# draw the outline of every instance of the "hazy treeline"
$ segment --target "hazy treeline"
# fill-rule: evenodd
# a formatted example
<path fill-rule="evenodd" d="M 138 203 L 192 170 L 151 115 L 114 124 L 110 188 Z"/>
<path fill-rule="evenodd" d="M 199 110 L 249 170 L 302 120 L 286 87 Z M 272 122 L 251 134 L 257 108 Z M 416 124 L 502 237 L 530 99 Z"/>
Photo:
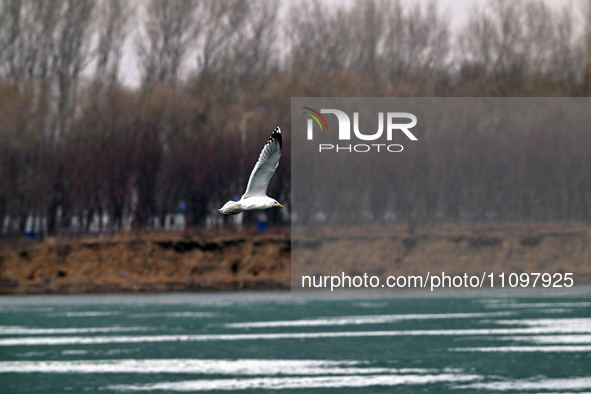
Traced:
<path fill-rule="evenodd" d="M 291 96 L 589 96 L 591 89 L 591 13 L 588 2 L 580 2 L 573 8 L 551 8 L 543 1 L 492 0 L 470 11 L 466 24 L 452 31 L 448 16 L 434 3 L 381 0 L 343 2 L 341 6 L 317 1 L 296 2 L 228 0 L 129 1 L 125 0 L 0 0 L 0 234 L 23 234 L 31 217 L 49 234 L 88 230 L 95 217 L 108 217 L 101 231 L 118 231 L 125 222 L 139 230 L 160 224 L 184 202 L 189 226 L 202 226 L 218 217 L 214 209 L 240 193 L 262 145 L 276 124 L 285 130 L 284 156 L 268 193 L 290 206 L 289 104 Z M 566 195 L 580 196 L 582 211 L 569 209 L 548 216 L 500 215 L 505 220 L 538 220 L 589 219 L 589 183 L 580 181 L 556 186 Z M 559 173 L 580 165 L 576 155 L 566 155 L 556 164 L 552 153 L 526 148 L 514 165 L 538 163 Z M 463 193 L 472 187 L 473 178 L 460 169 L 447 196 L 451 200 L 463 195 L 462 204 L 480 204 L 480 196 Z M 477 135 L 462 166 L 467 171 L 491 145 Z M 401 190 L 418 191 L 420 166 L 395 179 Z M 131 86 L 125 82 L 136 64 L 139 69 L 139 85 Z M 455 158 L 443 154 L 436 158 L 445 169 Z M 585 135 L 572 142 L 587 155 Z M 503 161 L 503 144 L 513 144 L 511 138 L 499 140 L 499 162 Z M 520 185 L 508 182 L 498 185 L 510 193 Z M 272 222 L 281 219 L 277 211 L 269 211 Z M 463 220 L 458 214 L 438 219 Z M 428 218 L 428 211 L 416 215 Z"/>
<path fill-rule="evenodd" d="M 325 115 L 331 131 L 323 134 L 318 127 L 312 141 L 302 139 L 294 140 L 292 188 L 294 217 L 295 223 L 310 225 L 345 225 L 404 223 L 413 228 L 424 224 L 513 222 L 532 223 L 567 221 L 591 222 L 591 122 L 590 99 L 586 98 L 414 98 L 391 100 L 386 104 L 357 99 L 341 100 L 332 106 L 327 99 L 318 99 L 309 105 L 321 108 L 339 108 L 347 113 L 358 112 L 359 131 L 368 136 L 378 129 L 378 112 L 388 108 L 403 108 L 418 117 L 418 124 L 411 129 L 419 141 L 411 141 L 403 134 L 393 132 L 391 142 L 383 138 L 373 141 L 337 140 L 333 135 L 338 127 L 334 115 Z M 307 119 L 302 114 L 300 124 Z M 319 144 L 324 146 L 319 154 Z"/>

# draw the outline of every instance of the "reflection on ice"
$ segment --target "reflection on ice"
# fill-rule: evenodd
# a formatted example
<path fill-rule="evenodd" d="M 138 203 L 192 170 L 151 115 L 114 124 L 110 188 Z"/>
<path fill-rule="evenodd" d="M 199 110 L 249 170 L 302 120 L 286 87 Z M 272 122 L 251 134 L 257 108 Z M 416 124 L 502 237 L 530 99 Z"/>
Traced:
<path fill-rule="evenodd" d="M 591 352 L 591 345 L 586 345 L 582 346 L 510 346 L 488 347 L 476 347 L 454 348 L 449 349 L 450 351 L 463 352 L 498 352 L 502 353 L 519 352 L 537 352 L 546 353 L 569 352 Z"/>
<path fill-rule="evenodd" d="M 449 319 L 458 319 L 481 318 L 508 316 L 513 314 L 509 312 L 499 312 L 495 313 L 454 313 L 432 314 L 409 314 L 375 315 L 347 316 L 324 318 L 294 320 L 276 321 L 248 322 L 226 324 L 225 327 L 234 328 L 261 328 L 284 327 L 327 326 L 359 325 L 368 324 L 380 324 L 412 320 Z"/>
<path fill-rule="evenodd" d="M 566 390 L 576 390 L 591 389 L 591 377 L 572 377 L 574 378 L 558 379 L 552 379 L 546 378 L 522 380 L 504 381 L 483 383 L 485 382 L 480 382 L 462 386 L 458 386 L 458 388 L 470 389 L 504 391 L 527 390 L 556 390 L 562 393 Z"/>
<path fill-rule="evenodd" d="M 151 384 L 129 385 L 110 385 L 106 389 L 126 391 L 153 391 L 157 390 L 166 391 L 207 391 L 218 390 L 222 391 L 237 390 L 265 390 L 328 388 L 359 388 L 377 386 L 415 385 L 422 384 L 467 382 L 482 379 L 479 375 L 438 374 L 440 375 L 394 375 L 332 376 L 295 377 L 279 378 L 222 379 L 206 380 L 198 380 L 174 382 L 164 382 Z"/>

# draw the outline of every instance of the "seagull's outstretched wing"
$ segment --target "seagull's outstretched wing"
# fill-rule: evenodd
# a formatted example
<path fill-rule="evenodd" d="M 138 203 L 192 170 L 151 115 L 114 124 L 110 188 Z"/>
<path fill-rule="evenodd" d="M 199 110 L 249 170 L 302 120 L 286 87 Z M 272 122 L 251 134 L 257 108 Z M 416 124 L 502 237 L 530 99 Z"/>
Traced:
<path fill-rule="evenodd" d="M 263 149 L 255 166 L 250 176 L 246 190 L 242 198 L 258 196 L 266 196 L 266 193 L 269 182 L 275 171 L 278 165 L 281 154 L 282 142 L 282 134 L 278 125 L 274 130 Z"/>

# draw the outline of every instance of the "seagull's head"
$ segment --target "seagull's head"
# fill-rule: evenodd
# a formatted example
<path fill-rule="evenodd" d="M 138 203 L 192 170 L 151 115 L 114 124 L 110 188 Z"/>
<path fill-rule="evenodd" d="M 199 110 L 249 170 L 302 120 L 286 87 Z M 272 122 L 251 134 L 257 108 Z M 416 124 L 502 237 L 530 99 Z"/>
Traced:
<path fill-rule="evenodd" d="M 273 206 L 276 206 L 281 208 L 285 208 L 284 206 L 277 201 L 273 199 L 272 202 Z"/>

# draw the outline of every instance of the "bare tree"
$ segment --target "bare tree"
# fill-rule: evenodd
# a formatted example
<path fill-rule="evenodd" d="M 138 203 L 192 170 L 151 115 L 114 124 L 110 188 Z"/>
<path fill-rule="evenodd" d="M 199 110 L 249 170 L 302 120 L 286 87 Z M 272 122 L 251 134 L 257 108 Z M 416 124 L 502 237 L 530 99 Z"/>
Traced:
<path fill-rule="evenodd" d="M 98 42 L 96 50 L 96 67 L 94 76 L 95 82 L 99 85 L 104 87 L 109 86 L 117 82 L 123 47 L 129 28 L 126 23 L 131 14 L 131 8 L 128 2 L 124 0 L 102 0 L 99 4 L 98 17 L 99 21 L 98 26 Z"/>
<path fill-rule="evenodd" d="M 4 74 L 10 70 L 4 68 L 8 66 L 11 59 L 15 56 L 14 51 L 16 51 L 18 37 L 20 33 L 21 24 L 20 23 L 22 2 L 18 0 L 2 0 L 0 3 L 0 71 Z"/>
<path fill-rule="evenodd" d="M 53 54 L 53 69 L 56 77 L 57 93 L 57 134 L 68 131 L 74 115 L 78 82 L 81 72 L 91 62 L 91 36 L 93 32 L 93 14 L 95 2 L 91 0 L 67 0 L 64 5 L 60 16 Z"/>
<path fill-rule="evenodd" d="M 384 1 L 381 6 L 386 17 L 382 60 L 381 65 L 382 71 L 391 82 L 399 82 L 419 79 L 429 75 L 435 76 L 449 68 L 450 36 L 449 26 L 446 20 L 446 16 L 440 11 L 434 1 L 422 5 L 418 2 L 407 8 L 403 7 L 399 1 L 392 2 Z"/>
<path fill-rule="evenodd" d="M 574 13 L 570 8 L 564 7 L 560 13 L 556 16 L 555 26 L 556 32 L 554 37 L 552 37 L 552 44 L 549 75 L 551 75 L 553 79 L 562 89 L 567 95 L 572 96 L 580 95 L 583 93 L 578 89 L 584 78 L 585 72 L 580 65 L 589 63 L 585 61 L 585 47 L 578 43 L 584 43 L 585 39 L 577 39 L 577 35 L 573 23 L 576 19 Z"/>
<path fill-rule="evenodd" d="M 582 52 L 583 68 L 583 77 L 580 91 L 580 95 L 585 96 L 589 96 L 591 93 L 591 1 L 587 0 L 582 0 L 579 5 L 583 23 L 583 33 L 579 48 Z"/>
<path fill-rule="evenodd" d="M 273 69 L 277 61 L 275 53 L 277 41 L 277 33 L 276 22 L 279 3 L 259 0 L 246 3 L 244 23 L 237 27 L 236 40 L 232 45 L 231 50 L 225 55 L 224 68 L 230 71 L 223 73 L 233 77 L 234 81 L 229 81 L 231 87 L 240 93 L 247 88 L 246 84 L 259 80 Z"/>
<path fill-rule="evenodd" d="M 534 88 L 539 81 L 549 79 L 557 84 L 556 91 L 550 94 L 576 94 L 575 88 L 583 78 L 580 65 L 584 62 L 584 45 L 573 26 L 574 16 L 572 10 L 565 6 L 557 10 L 552 10 L 544 1 L 532 0 L 521 2 L 510 2 L 503 0 L 488 1 L 487 7 L 474 9 L 464 29 L 459 35 L 458 44 L 464 70 L 480 70 L 482 81 L 490 89 L 488 93 L 505 95 Z"/>
<path fill-rule="evenodd" d="M 350 49 L 351 47 L 350 60 L 351 68 L 356 71 L 364 73 L 373 77 L 377 77 L 378 67 L 378 59 L 383 49 L 383 38 L 384 22 L 390 22 L 385 20 L 383 12 L 381 8 L 381 4 L 374 0 L 368 1 L 357 0 L 354 4 L 352 8 L 348 13 L 348 21 L 344 21 L 352 31 Z"/>
<path fill-rule="evenodd" d="M 150 0 L 143 11 L 145 11 L 141 30 L 135 41 L 137 52 L 141 63 L 142 77 L 144 84 L 149 86 L 155 83 L 166 84 L 173 87 L 177 85 L 182 67 L 192 45 L 199 24 L 195 17 L 198 3 L 194 0 L 165 1 L 155 0 Z"/>
<path fill-rule="evenodd" d="M 242 30 L 242 26 L 246 23 L 246 18 L 248 14 L 248 2 L 244 0 L 230 0 L 221 2 L 213 0 L 203 0 L 203 7 L 200 11 L 198 17 L 204 21 L 199 36 L 197 54 L 197 63 L 200 71 L 206 73 L 219 71 L 225 67 L 227 60 L 232 57 L 232 51 L 236 49 L 235 45 L 239 39 L 239 35 Z"/>
<path fill-rule="evenodd" d="M 348 68 L 351 49 L 349 45 L 350 32 L 346 22 L 347 15 L 346 10 L 342 6 L 331 9 L 324 4 L 317 0 L 307 2 L 295 3 L 290 8 L 290 19 L 286 26 L 285 34 L 290 46 L 288 61 L 290 70 L 297 70 L 297 74 L 304 75 L 315 72 L 330 72 L 337 73 L 342 70 Z"/>

